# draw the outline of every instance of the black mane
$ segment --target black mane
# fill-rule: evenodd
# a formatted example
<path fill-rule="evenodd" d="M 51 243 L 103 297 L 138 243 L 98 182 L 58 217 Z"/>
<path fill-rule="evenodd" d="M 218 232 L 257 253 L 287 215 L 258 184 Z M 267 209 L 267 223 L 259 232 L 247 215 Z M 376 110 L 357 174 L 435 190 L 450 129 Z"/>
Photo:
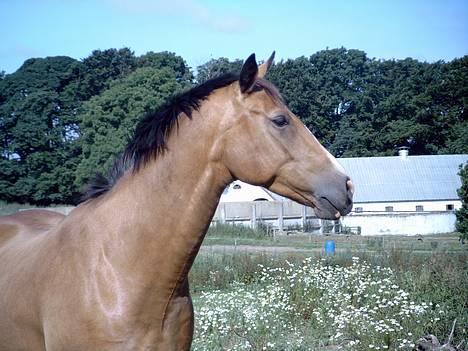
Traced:
<path fill-rule="evenodd" d="M 136 127 L 134 134 L 121 155 L 117 157 L 107 177 L 100 174 L 96 175 L 86 189 L 82 201 L 84 201 L 98 197 L 109 190 L 128 169 L 137 170 L 151 160 L 166 150 L 166 146 L 167 138 L 172 129 L 178 122 L 178 117 L 183 114 L 191 118 L 193 110 L 198 110 L 202 101 L 208 97 L 215 90 L 227 86 L 239 79 L 239 74 L 229 73 L 205 82 L 180 95 L 174 97 L 167 103 L 157 109 L 146 114 L 139 122 Z"/>

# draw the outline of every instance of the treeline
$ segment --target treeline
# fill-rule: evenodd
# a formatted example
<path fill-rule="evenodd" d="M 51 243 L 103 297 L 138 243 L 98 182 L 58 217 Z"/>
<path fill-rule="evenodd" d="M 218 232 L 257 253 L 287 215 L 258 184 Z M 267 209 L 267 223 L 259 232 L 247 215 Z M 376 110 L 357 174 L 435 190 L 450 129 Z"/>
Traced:
<path fill-rule="evenodd" d="M 27 60 L 14 74 L 0 75 L 0 200 L 11 202 L 26 202 L 44 205 L 55 203 L 76 203 L 82 187 L 92 175 L 109 167 L 115 155 L 122 150 L 139 117 L 148 111 L 155 108 L 173 95 L 186 90 L 196 84 L 226 72 L 240 70 L 242 60 L 230 61 L 224 58 L 212 60 L 192 71 L 181 57 L 169 52 L 151 53 L 136 57 L 129 49 L 95 50 L 89 57 L 80 61 L 62 56 Z M 468 153 L 468 120 L 467 115 L 468 83 L 468 56 L 448 62 L 424 63 L 412 59 L 398 60 L 370 60 L 363 51 L 342 48 L 317 52 L 309 57 L 301 57 L 276 63 L 269 73 L 269 79 L 279 88 L 292 111 L 300 117 L 326 147 L 338 157 L 392 155 L 398 146 L 409 146 L 412 154 Z"/>

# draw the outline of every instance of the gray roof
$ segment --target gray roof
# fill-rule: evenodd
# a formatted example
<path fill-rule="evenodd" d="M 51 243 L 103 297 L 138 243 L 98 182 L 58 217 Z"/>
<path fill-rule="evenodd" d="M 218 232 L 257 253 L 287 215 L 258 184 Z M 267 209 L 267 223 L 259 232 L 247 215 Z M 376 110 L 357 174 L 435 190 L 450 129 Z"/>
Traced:
<path fill-rule="evenodd" d="M 408 156 L 404 158 L 400 156 L 390 157 L 375 157 L 341 158 L 337 159 L 354 182 L 356 189 L 354 199 L 355 203 L 370 202 L 449 200 L 458 199 L 457 190 L 462 185 L 458 175 L 459 165 L 468 162 L 468 153 L 460 155 L 442 155 Z"/>

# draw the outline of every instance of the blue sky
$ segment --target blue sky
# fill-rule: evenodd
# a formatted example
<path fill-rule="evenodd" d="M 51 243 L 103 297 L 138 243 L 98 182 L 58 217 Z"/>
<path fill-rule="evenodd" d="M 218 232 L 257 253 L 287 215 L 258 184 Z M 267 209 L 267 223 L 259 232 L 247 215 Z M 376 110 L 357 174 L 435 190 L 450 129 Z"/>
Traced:
<path fill-rule="evenodd" d="M 65 55 L 80 59 L 86 57 L 95 49 L 130 47 L 138 55 L 151 51 L 172 51 L 182 56 L 193 69 L 214 57 L 244 58 L 254 51 L 259 59 L 266 59 L 274 49 L 277 53 L 277 59 L 295 58 L 303 55 L 308 56 L 321 49 L 343 47 L 363 50 L 371 57 L 387 59 L 412 57 L 424 61 L 450 60 L 468 54 L 468 0 L 405 0 L 336 0 L 310 1 L 185 0 L 0 0 L 0 69 L 12 74 L 26 58 Z"/>

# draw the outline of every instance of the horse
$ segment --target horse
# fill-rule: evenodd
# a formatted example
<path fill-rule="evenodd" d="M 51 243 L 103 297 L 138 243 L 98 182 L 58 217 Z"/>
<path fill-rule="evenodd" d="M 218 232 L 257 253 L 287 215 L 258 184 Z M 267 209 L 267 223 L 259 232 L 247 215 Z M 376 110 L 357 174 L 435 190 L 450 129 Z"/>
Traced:
<path fill-rule="evenodd" d="M 161 107 L 148 113 L 137 123 L 134 134 L 106 177 L 98 177 L 88 190 L 86 198 L 66 217 L 33 210 L 0 219 L 0 349 L 5 351 L 40 350 L 54 351 L 59 350 L 139 350 L 184 351 L 190 349 L 194 330 L 194 315 L 187 276 L 201 245 L 224 189 L 231 181 L 238 180 L 264 187 L 276 193 L 311 207 L 319 218 L 336 219 L 350 212 L 352 206 L 353 184 L 337 161 L 287 107 L 276 87 L 264 78 L 273 60 L 274 54 L 259 66 L 253 53 L 246 59 L 239 74 L 229 73 L 203 83 L 175 97 Z"/>

